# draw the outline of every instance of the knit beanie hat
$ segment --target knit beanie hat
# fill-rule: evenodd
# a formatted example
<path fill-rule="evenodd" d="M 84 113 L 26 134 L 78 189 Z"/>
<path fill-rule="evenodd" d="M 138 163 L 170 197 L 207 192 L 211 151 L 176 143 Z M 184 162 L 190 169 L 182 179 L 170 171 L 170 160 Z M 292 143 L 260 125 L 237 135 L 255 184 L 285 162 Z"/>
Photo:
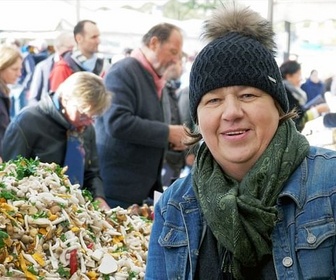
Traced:
<path fill-rule="evenodd" d="M 191 118 L 196 122 L 197 116 L 197 107 L 202 97 L 209 91 L 223 87 L 235 86 L 238 85 L 255 87 L 271 95 L 280 105 L 284 112 L 288 111 L 288 102 L 287 95 L 282 80 L 278 65 L 274 57 L 275 53 L 276 45 L 273 39 L 274 35 L 271 24 L 256 12 L 248 8 L 228 7 L 223 7 L 215 11 L 211 19 L 205 21 L 203 37 L 210 41 L 200 52 L 196 57 L 191 69 L 190 75 L 189 94 Z"/>

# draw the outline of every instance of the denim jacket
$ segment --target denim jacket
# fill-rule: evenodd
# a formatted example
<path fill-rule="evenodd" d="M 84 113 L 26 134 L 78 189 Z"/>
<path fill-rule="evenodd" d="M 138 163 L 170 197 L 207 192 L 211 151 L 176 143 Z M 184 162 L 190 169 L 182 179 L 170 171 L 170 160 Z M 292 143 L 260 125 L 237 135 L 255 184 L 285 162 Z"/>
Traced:
<path fill-rule="evenodd" d="M 288 180 L 279 196 L 277 204 L 278 212 L 278 219 L 272 235 L 273 247 L 273 257 L 277 278 L 283 280 L 320 279 L 335 279 L 336 271 L 335 246 L 336 226 L 335 222 L 336 196 L 336 152 L 321 148 L 311 147 L 309 154 Z M 191 174 L 186 177 L 178 180 L 165 191 L 155 206 L 154 222 L 150 239 L 145 280 L 179 279 L 194 279 L 199 250 L 205 230 L 205 224 L 192 187 Z M 211 279 L 211 271 L 208 278 Z"/>

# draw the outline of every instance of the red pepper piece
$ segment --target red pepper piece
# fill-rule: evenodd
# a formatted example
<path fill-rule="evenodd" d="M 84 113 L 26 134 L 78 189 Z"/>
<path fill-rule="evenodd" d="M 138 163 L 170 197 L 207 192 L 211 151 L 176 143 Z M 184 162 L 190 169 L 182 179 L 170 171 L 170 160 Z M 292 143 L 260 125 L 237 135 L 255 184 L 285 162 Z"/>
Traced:
<path fill-rule="evenodd" d="M 78 267 L 77 254 L 77 250 L 75 249 L 70 252 L 70 275 L 72 275 L 77 272 Z"/>

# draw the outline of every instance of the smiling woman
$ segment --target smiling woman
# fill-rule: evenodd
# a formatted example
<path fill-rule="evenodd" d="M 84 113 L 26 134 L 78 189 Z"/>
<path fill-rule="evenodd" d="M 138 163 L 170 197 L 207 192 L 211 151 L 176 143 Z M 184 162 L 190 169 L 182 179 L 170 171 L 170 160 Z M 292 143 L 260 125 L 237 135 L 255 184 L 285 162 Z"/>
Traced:
<path fill-rule="evenodd" d="M 203 37 L 207 44 L 196 57 L 190 72 L 189 95 L 191 116 L 197 128 L 188 135 L 198 141 L 203 138 L 191 172 L 187 177 L 178 179 L 163 193 L 155 206 L 154 221 L 151 234 L 146 269 L 146 280 L 163 279 L 208 279 L 210 270 L 212 279 L 258 280 L 263 279 L 333 279 L 336 271 L 335 260 L 335 236 L 334 225 L 336 218 L 335 183 L 336 152 L 329 150 L 310 146 L 306 138 L 296 129 L 293 119 L 297 114 L 290 110 L 287 96 L 275 57 L 275 35 L 271 23 L 249 8 L 237 5 L 221 5 L 204 23 Z"/>

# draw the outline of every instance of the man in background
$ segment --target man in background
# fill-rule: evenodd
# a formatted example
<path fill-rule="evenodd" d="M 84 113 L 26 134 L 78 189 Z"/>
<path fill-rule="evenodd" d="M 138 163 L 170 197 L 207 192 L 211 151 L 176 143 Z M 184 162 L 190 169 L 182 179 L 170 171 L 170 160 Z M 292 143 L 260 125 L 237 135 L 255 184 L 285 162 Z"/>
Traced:
<path fill-rule="evenodd" d="M 183 42 L 182 32 L 177 26 L 167 23 L 162 23 L 151 28 L 142 38 L 142 46 L 133 50 L 130 56 L 124 58 L 113 64 L 104 78 L 107 89 L 114 94 L 111 107 L 100 117 L 96 121 L 95 126 L 97 138 L 97 145 L 102 177 L 107 201 L 110 207 L 120 206 L 126 209 L 133 204 L 141 204 L 149 202 L 153 199 L 154 191 L 162 191 L 161 171 L 165 150 L 169 144 L 174 150 L 183 150 L 187 147 L 182 143 L 186 133 L 182 125 L 171 125 L 165 122 L 162 101 L 162 90 L 165 84 L 164 74 L 168 67 L 180 60 Z"/>
<path fill-rule="evenodd" d="M 88 71 L 103 77 L 109 65 L 106 59 L 98 55 L 98 49 L 100 42 L 100 32 L 95 22 L 90 20 L 82 20 L 77 23 L 73 32 L 74 38 L 78 48 L 72 52 L 65 53 L 61 60 L 55 64 L 50 75 L 50 90 L 55 91 L 62 82 L 68 77 L 75 72 L 82 71 Z"/>
<path fill-rule="evenodd" d="M 30 104 L 34 103 L 39 100 L 40 100 L 42 96 L 49 93 L 50 88 L 49 81 L 49 77 L 55 63 L 59 61 L 62 55 L 63 55 L 67 52 L 72 51 L 75 45 L 75 41 L 72 32 L 63 32 L 58 35 L 54 41 L 54 46 L 55 52 L 47 58 L 36 65 L 33 76 L 30 88 L 28 102 Z"/>

